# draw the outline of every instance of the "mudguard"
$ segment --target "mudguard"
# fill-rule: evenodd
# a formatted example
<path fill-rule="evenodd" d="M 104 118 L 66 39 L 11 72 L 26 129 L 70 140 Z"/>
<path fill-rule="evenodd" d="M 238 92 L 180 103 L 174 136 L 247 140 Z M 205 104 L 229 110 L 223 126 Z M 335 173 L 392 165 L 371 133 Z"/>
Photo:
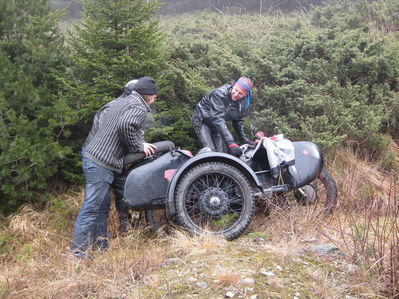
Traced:
<path fill-rule="evenodd" d="M 199 154 L 185 162 L 176 172 L 170 182 L 168 186 L 166 198 L 166 214 L 169 219 L 173 217 L 176 213 L 174 202 L 174 196 L 177 185 L 180 178 L 189 170 L 193 167 L 197 165 L 202 163 L 213 162 L 223 162 L 230 165 L 235 167 L 241 171 L 249 180 L 253 184 L 261 191 L 263 190 L 262 185 L 254 171 L 243 161 L 229 154 L 218 152 L 208 152 L 206 153 Z"/>
<path fill-rule="evenodd" d="M 323 155 L 319 147 L 315 144 L 311 142 L 304 141 L 293 142 L 295 153 L 295 165 L 288 167 L 289 174 L 287 173 L 283 176 L 284 182 L 289 184 L 290 188 L 293 189 L 306 185 L 316 179 L 322 170 L 324 165 Z"/>

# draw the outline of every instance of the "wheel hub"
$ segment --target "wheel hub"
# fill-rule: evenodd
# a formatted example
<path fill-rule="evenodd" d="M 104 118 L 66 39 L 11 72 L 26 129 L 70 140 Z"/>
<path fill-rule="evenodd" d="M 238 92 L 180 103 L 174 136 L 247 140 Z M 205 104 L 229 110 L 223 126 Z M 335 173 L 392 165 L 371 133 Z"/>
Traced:
<path fill-rule="evenodd" d="M 210 205 L 214 207 L 218 207 L 219 206 L 221 201 L 219 197 L 215 196 L 211 197 L 209 201 Z"/>
<path fill-rule="evenodd" d="M 306 185 L 296 190 L 294 194 L 297 201 L 299 203 L 303 205 L 312 205 L 316 202 L 317 198 L 316 190 L 310 185 Z"/>
<path fill-rule="evenodd" d="M 213 216 L 217 216 L 221 215 L 227 211 L 228 205 L 228 197 L 226 193 L 220 188 L 210 188 L 201 194 L 199 201 L 200 207 L 202 212 L 208 215 Z"/>

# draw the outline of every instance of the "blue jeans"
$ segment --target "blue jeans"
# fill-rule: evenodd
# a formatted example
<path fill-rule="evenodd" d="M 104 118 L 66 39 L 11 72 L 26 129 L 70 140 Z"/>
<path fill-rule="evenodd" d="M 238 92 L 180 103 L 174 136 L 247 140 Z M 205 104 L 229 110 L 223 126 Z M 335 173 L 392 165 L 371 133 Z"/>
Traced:
<path fill-rule="evenodd" d="M 113 182 L 115 177 L 114 172 L 103 167 L 88 158 L 82 157 L 83 169 L 86 180 L 84 200 L 83 204 L 80 210 L 75 223 L 70 250 L 77 255 L 84 255 L 84 254 L 92 242 L 98 249 L 105 249 L 108 247 L 107 232 L 107 221 L 109 208 L 110 206 L 109 187 Z"/>
<path fill-rule="evenodd" d="M 126 175 L 114 173 L 114 179 L 111 185 L 111 189 L 114 191 L 115 197 L 115 203 L 116 209 L 118 213 L 119 223 L 119 232 L 123 233 L 127 231 L 131 221 L 131 216 L 129 212 L 129 205 L 124 201 L 123 197 L 124 187 L 126 179 Z M 97 217 L 96 231 L 93 237 L 93 249 L 104 249 L 108 247 L 108 245 L 106 241 L 108 237 L 107 230 L 107 219 L 110 206 L 110 194 L 108 191 L 100 209 L 100 213 L 98 219 Z"/>

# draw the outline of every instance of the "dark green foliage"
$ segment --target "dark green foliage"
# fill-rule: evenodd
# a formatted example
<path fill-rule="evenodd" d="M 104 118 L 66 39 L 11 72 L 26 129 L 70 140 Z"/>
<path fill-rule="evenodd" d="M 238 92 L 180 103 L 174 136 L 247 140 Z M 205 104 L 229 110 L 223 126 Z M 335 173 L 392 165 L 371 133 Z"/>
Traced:
<path fill-rule="evenodd" d="M 289 11 L 299 9 L 305 9 L 310 7 L 310 5 L 318 5 L 328 1 L 318 0 L 287 0 L 283 1 L 261 0 L 200 0 L 202 1 L 194 0 L 163 0 L 164 5 L 161 11 L 165 14 L 178 14 L 207 9 L 211 11 L 219 11 L 242 14 L 247 13 L 260 13 L 258 12 L 270 13 L 270 11 L 277 10 Z"/>
<path fill-rule="evenodd" d="M 34 191 L 44 189 L 48 178 L 55 174 L 58 169 L 58 162 L 70 153 L 70 148 L 63 146 L 60 141 L 69 131 L 65 128 L 74 121 L 74 114 L 60 91 L 56 76 L 65 71 L 65 63 L 63 55 L 64 47 L 64 40 L 58 31 L 57 24 L 59 17 L 59 13 L 50 13 L 49 1 L 12 1 L 0 0 L 0 20 L 1 24 L 0 59 L 1 70 L 0 77 L 0 179 L 1 183 L 0 196 L 1 200 L 0 209 L 6 211 L 13 209 L 22 202 L 33 198 Z"/>
<path fill-rule="evenodd" d="M 355 30 L 347 30 L 343 32 L 327 30 L 315 30 L 315 34 L 302 31 L 279 36 L 265 47 L 261 53 L 255 53 L 253 70 L 254 79 L 264 85 L 258 94 L 263 101 L 256 103 L 256 110 L 260 112 L 255 114 L 258 126 L 266 127 L 266 131 L 273 133 L 284 132 L 294 139 L 304 138 L 313 140 L 324 147 L 330 147 L 338 144 L 345 140 L 354 140 L 363 141 L 371 135 L 380 133 L 384 121 L 392 117 L 388 114 L 384 114 L 382 110 L 382 104 L 387 101 L 391 101 L 394 94 L 387 83 L 394 79 L 397 74 L 397 60 L 384 49 L 383 39 L 374 42 L 369 40 L 367 33 Z M 272 69 L 269 66 L 268 73 L 271 81 L 261 82 L 264 74 L 259 68 L 259 58 L 262 65 L 274 65 L 279 67 Z M 272 108 L 280 118 L 274 121 L 266 116 Z M 393 62 L 387 66 L 387 61 Z M 283 121 L 284 125 L 278 124 Z"/>
<path fill-rule="evenodd" d="M 258 129 L 265 130 L 268 134 L 283 133 L 292 140 L 302 139 L 311 140 L 326 148 L 349 142 L 373 152 L 378 152 L 378 144 L 383 142 L 379 134 L 388 133 L 398 137 L 397 117 L 399 104 L 398 100 L 399 46 L 395 28 L 398 28 L 397 6 L 394 1 L 371 3 L 360 1 L 355 2 L 337 2 L 316 10 L 308 15 L 299 15 L 262 18 L 253 16 L 234 16 L 204 13 L 176 20 L 174 28 L 168 24 L 173 46 L 171 71 L 176 74 L 174 93 L 183 106 L 193 105 L 200 99 L 200 95 L 213 88 L 234 80 L 241 75 L 248 75 L 255 82 L 254 101 L 249 111 L 249 120 Z"/>
<path fill-rule="evenodd" d="M 72 60 L 72 74 L 69 81 L 65 86 L 72 101 L 74 101 L 79 109 L 81 121 L 74 129 L 75 134 L 70 137 L 75 147 L 75 152 L 79 151 L 88 132 L 94 114 L 102 105 L 121 94 L 125 85 L 129 80 L 146 75 L 157 77 L 157 73 L 161 70 L 164 64 L 163 37 L 157 27 L 158 19 L 151 20 L 158 7 L 156 2 L 145 3 L 141 0 L 132 1 L 128 0 L 109 1 L 103 0 L 99 1 L 89 0 L 83 2 L 84 6 L 83 17 L 81 24 L 75 25 L 70 33 L 70 43 L 73 49 Z"/>
<path fill-rule="evenodd" d="M 158 4 L 154 1 L 146 4 L 141 0 L 119 0 L 115 1 L 97 0 L 84 0 L 83 18 L 81 24 L 75 25 L 71 35 L 70 43 L 74 51 L 72 58 L 74 86 L 71 90 L 79 100 L 79 105 L 83 107 L 86 114 L 91 115 L 106 102 L 112 98 L 120 95 L 126 82 L 132 79 L 147 75 L 155 76 L 162 67 L 163 62 L 162 47 L 162 35 L 157 28 L 158 20 L 150 20 L 158 8 Z"/>
<path fill-rule="evenodd" d="M 70 179 L 77 180 L 76 169 L 80 174 L 79 163 L 79 153 L 84 140 L 91 126 L 91 122 L 94 115 L 101 106 L 122 94 L 125 85 L 129 80 L 146 75 L 152 76 L 157 79 L 157 75 L 164 65 L 163 37 L 158 28 L 158 20 L 152 18 L 160 5 L 156 2 L 147 3 L 141 0 L 119 0 L 115 1 L 99 0 L 84 0 L 83 4 L 82 21 L 69 32 L 69 43 L 72 49 L 70 75 L 63 87 L 68 93 L 69 98 L 79 109 L 80 122 L 73 127 L 73 133 L 68 141 L 73 146 L 75 155 L 73 159 L 75 163 L 66 163 L 65 173 Z"/>

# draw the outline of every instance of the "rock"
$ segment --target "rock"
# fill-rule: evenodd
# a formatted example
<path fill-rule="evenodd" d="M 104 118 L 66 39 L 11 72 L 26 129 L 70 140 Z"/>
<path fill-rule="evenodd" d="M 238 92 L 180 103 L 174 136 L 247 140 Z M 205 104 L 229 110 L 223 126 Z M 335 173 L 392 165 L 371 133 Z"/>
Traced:
<path fill-rule="evenodd" d="M 249 297 L 251 298 L 249 299 L 257 299 L 257 295 L 253 295 Z"/>
<path fill-rule="evenodd" d="M 197 279 L 193 277 L 189 277 L 188 280 L 188 282 L 193 282 L 197 281 Z"/>
<path fill-rule="evenodd" d="M 275 274 L 271 272 L 264 271 L 260 271 L 260 274 L 266 276 L 270 277 L 275 276 Z"/>
<path fill-rule="evenodd" d="M 283 271 L 283 268 L 281 266 L 277 265 L 276 268 L 277 270 L 282 271 Z"/>
<path fill-rule="evenodd" d="M 258 238 L 254 238 L 253 241 L 254 243 L 259 244 L 266 242 L 264 241 L 266 240 L 260 237 L 256 237 Z"/>
<path fill-rule="evenodd" d="M 243 278 L 243 283 L 248 284 L 254 284 L 255 283 L 254 279 L 250 278 L 245 278 L 244 280 Z"/>
<path fill-rule="evenodd" d="M 230 291 L 226 293 L 225 296 L 227 298 L 233 298 L 235 294 L 236 293 L 234 293 Z"/>
<path fill-rule="evenodd" d="M 175 263 L 179 261 L 181 259 L 175 258 L 169 258 L 171 259 L 167 259 L 163 261 L 162 266 L 170 266 L 170 265 Z"/>
<path fill-rule="evenodd" d="M 340 250 L 336 246 L 325 244 L 321 244 L 323 245 L 317 245 L 312 247 L 311 250 L 315 252 L 315 253 L 322 254 L 331 254 L 336 252 Z"/>
<path fill-rule="evenodd" d="M 197 285 L 199 288 L 206 288 L 208 286 L 206 282 L 198 282 Z"/>

